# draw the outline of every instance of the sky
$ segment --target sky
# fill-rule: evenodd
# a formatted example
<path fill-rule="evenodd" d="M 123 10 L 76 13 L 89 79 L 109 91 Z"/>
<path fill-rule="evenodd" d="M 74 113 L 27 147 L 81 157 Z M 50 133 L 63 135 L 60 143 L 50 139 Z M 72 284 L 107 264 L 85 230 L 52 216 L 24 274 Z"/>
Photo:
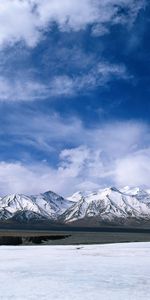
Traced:
<path fill-rule="evenodd" d="M 17 193 L 32 194 L 52 190 L 62 195 L 67 196 L 78 190 L 94 190 L 102 187 L 113 186 L 120 187 L 128 185 L 144 188 L 150 187 L 150 92 L 150 4 L 147 0 L 21 0 L 0 0 L 0 194 Z"/>

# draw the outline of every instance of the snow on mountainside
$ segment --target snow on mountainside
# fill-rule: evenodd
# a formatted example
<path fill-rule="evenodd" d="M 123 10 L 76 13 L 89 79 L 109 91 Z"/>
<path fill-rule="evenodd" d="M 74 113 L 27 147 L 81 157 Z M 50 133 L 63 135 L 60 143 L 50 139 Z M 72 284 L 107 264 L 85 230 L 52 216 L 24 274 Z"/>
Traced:
<path fill-rule="evenodd" d="M 27 221 L 35 219 L 38 220 L 57 220 L 58 216 L 64 212 L 68 207 L 72 205 L 72 201 L 66 200 L 62 197 L 50 191 L 45 193 L 37 195 L 27 196 L 19 194 L 16 194 L 8 195 L 0 199 L 0 220 L 6 220 L 12 218 L 19 221 Z"/>
<path fill-rule="evenodd" d="M 150 220 L 150 193 L 149 193 L 138 188 L 132 188 L 126 187 L 120 190 L 112 187 L 112 188 L 101 189 L 95 192 L 83 193 L 74 194 L 73 196 L 68 198 L 71 200 L 78 198 L 78 201 L 66 211 L 63 215 L 64 221 L 67 223 L 83 220 L 87 223 L 91 219 L 97 223 L 114 223 L 123 224 L 128 222 L 128 220 L 133 220 L 140 221 L 144 220 L 146 221 Z"/>
<path fill-rule="evenodd" d="M 42 194 L 28 196 L 20 194 L 16 194 L 8 195 L 0 199 L 0 221 L 4 221 L 10 219 L 21 222 L 35 221 L 56 221 L 67 224 L 78 224 L 86 226 L 91 225 L 91 226 L 103 224 L 124 224 L 137 223 L 150 221 L 150 190 L 141 190 L 139 187 L 133 188 L 126 187 L 119 190 L 113 187 L 110 188 L 102 189 L 95 191 L 78 192 L 74 194 L 66 199 L 50 191 Z"/>

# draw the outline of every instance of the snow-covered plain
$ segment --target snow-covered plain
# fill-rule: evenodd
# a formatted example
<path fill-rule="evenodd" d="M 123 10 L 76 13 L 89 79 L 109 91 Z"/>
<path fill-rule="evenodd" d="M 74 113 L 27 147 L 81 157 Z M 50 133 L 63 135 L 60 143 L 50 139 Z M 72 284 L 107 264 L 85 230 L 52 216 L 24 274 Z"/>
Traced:
<path fill-rule="evenodd" d="M 150 299 L 150 243 L 133 243 L 129 244 L 97 245 L 75 246 L 4 246 L 0 247 L 0 300 L 6 299 L 25 300 L 31 299 L 62 300 L 78 300 L 82 299 L 89 300 L 119 300 Z"/>

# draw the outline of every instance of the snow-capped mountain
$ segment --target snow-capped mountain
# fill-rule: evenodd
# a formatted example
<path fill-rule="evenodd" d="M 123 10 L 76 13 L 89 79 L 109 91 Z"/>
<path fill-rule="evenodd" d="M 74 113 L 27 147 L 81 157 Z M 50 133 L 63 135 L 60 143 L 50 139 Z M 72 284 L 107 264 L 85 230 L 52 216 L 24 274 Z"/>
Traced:
<path fill-rule="evenodd" d="M 134 188 L 125 187 L 121 189 L 112 188 L 101 189 L 94 191 L 77 192 L 66 199 L 50 191 L 42 194 L 28 196 L 21 194 L 13 194 L 0 198 L 0 221 L 13 220 L 21 222 L 42 221 L 52 221 L 70 225 L 91 226 L 98 226 L 102 224 L 119 225 L 123 224 L 125 225 L 150 222 L 150 190 L 142 190 L 138 187 Z"/>
<path fill-rule="evenodd" d="M 93 192 L 84 193 L 80 192 L 75 193 L 72 197 L 69 197 L 69 200 L 74 201 L 74 204 L 63 214 L 64 222 L 69 223 L 75 222 L 81 225 L 96 225 L 104 223 L 107 224 L 126 224 L 134 222 L 150 221 L 150 195 L 149 191 L 141 190 L 138 188 L 132 188 L 126 187 L 119 190 L 113 187 L 109 188 L 103 189 Z"/>
<path fill-rule="evenodd" d="M 0 199 L 0 220 L 15 219 L 13 220 L 20 221 L 41 220 L 57 220 L 59 215 L 63 214 L 72 204 L 72 202 L 68 200 L 67 200 L 51 191 L 42 194 L 29 196 L 28 196 L 20 194 L 16 194 L 8 195 Z"/>

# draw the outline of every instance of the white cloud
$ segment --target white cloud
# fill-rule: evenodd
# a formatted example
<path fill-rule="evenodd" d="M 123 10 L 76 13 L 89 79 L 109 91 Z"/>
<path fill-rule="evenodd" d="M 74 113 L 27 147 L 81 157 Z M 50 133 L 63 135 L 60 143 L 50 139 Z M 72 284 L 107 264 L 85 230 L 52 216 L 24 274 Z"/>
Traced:
<path fill-rule="evenodd" d="M 56 76 L 51 80 L 49 88 L 49 92 L 50 96 L 56 97 L 57 96 L 69 96 L 73 95 L 77 92 L 77 88 L 76 83 L 77 78 L 74 80 L 70 77 L 66 75 L 62 75 L 60 76 Z"/>
<path fill-rule="evenodd" d="M 76 75 L 75 77 L 71 77 L 66 75 L 55 76 L 51 77 L 48 83 L 43 83 L 33 78 L 33 80 L 31 74 L 27 80 L 27 74 L 17 74 L 16 78 L 9 79 L 3 76 L 0 76 L 0 101 L 12 101 L 31 101 L 47 99 L 51 99 L 55 97 L 59 97 L 64 96 L 68 97 L 80 93 L 89 91 L 98 86 L 103 86 L 112 80 L 117 79 L 127 80 L 132 77 L 128 73 L 125 66 L 120 64 L 111 64 L 104 62 L 99 62 L 96 66 L 89 70 L 89 72 L 80 76 Z"/>
<path fill-rule="evenodd" d="M 0 145 L 2 145 L 4 139 L 5 141 L 5 136 L 9 136 L 11 138 L 4 142 L 7 143 L 7 147 L 12 147 L 12 145 L 17 144 L 29 146 L 38 150 L 40 150 L 47 155 L 51 155 L 51 151 L 59 151 L 63 144 L 67 142 L 71 143 L 75 146 L 82 142 L 82 134 L 84 134 L 84 129 L 81 122 L 77 119 L 72 117 L 63 120 L 60 116 L 55 113 L 48 114 L 46 115 L 32 110 L 28 110 L 23 113 L 9 113 L 5 115 L 4 119 L 1 120 L 2 124 L 4 122 L 5 126 L 0 128 Z M 76 133 L 80 131 L 80 135 Z"/>
<path fill-rule="evenodd" d="M 28 1 L 12 0 L 5 0 L 7 1 L 0 0 L 0 29 L 1 27 L 0 34 L 0 45 L 11 44 L 12 44 L 19 41 L 25 41 L 26 44 L 30 47 L 34 46 L 37 42 L 39 38 L 38 21 L 36 16 L 32 11 L 32 7 L 33 3 L 27 0 Z"/>
<path fill-rule="evenodd" d="M 4 102 L 9 101 L 13 102 L 16 101 L 24 101 L 41 100 L 47 98 L 49 95 L 49 90 L 47 86 L 37 81 L 31 80 L 27 80 L 22 78 L 12 79 L 10 80 L 3 76 L 0 76 L 0 101 Z"/>
<path fill-rule="evenodd" d="M 58 165 L 53 167 L 44 162 L 40 163 L 20 162 L 0 162 L 0 193 L 15 192 L 24 192 L 33 193 L 50 189 L 65 195 L 80 189 L 95 188 L 101 185 L 109 184 L 122 185 L 131 184 L 149 185 L 150 180 L 149 159 L 149 127 L 141 123 L 131 122 L 116 122 L 89 129 L 85 128 L 81 121 L 76 118 L 70 118 L 63 121 L 58 115 L 46 116 L 42 114 L 38 115 L 36 111 L 28 114 L 28 118 L 23 115 L 17 121 L 15 115 L 10 115 L 4 128 L 0 128 L 1 136 L 8 133 L 11 138 L 6 141 L 11 148 L 11 143 L 35 147 L 36 150 L 42 150 L 46 157 L 51 155 L 54 150 L 58 156 Z M 140 0 L 60 0 L 0 0 L 0 47 L 13 44 L 22 41 L 29 47 L 35 47 L 44 37 L 44 32 L 51 30 L 52 25 L 56 22 L 60 31 L 81 31 L 91 24 L 91 34 L 100 36 L 109 33 L 110 27 L 114 24 L 121 24 L 128 27 L 132 25 L 146 1 Z M 113 64 L 102 60 L 97 61 L 94 57 L 90 58 L 76 52 L 75 64 L 88 65 L 88 69 L 77 72 L 79 75 L 71 77 L 65 74 L 59 75 L 55 74 L 49 78 L 49 82 L 42 83 L 27 74 L 15 75 L 13 79 L 6 78 L 9 72 L 4 72 L 5 67 L 2 61 L 1 65 L 4 75 L 0 77 L 0 101 L 29 101 L 41 99 L 47 99 L 60 96 L 68 96 L 100 86 L 105 85 L 115 78 L 124 80 L 132 78 L 124 65 Z M 63 147 L 65 143 L 70 145 L 70 149 Z M 5 123 L 7 118 L 5 115 Z"/>
<path fill-rule="evenodd" d="M 140 150 L 131 154 L 130 154 L 123 158 L 117 161 L 116 166 L 116 170 L 115 174 L 116 178 L 115 179 L 118 184 L 122 186 L 122 185 L 126 185 L 139 186 L 145 186 L 149 187 L 150 185 L 150 149 L 148 148 L 145 150 Z"/>
<path fill-rule="evenodd" d="M 96 65 L 84 74 L 82 75 L 77 75 L 73 77 L 71 77 L 64 75 L 54 77 L 50 83 L 50 95 L 55 96 L 67 96 L 74 95 L 81 92 L 82 93 L 89 91 L 96 87 L 100 86 L 104 86 L 111 81 L 115 79 L 127 80 L 132 78 L 132 77 L 128 72 L 124 64 L 112 64 L 108 62 L 104 62 L 102 61 L 97 63 L 96 64 Z"/>
<path fill-rule="evenodd" d="M 97 34 L 103 32 L 103 34 L 107 33 L 107 27 L 115 23 L 119 23 L 128 25 L 128 23 L 133 23 L 136 18 L 139 11 L 144 7 L 145 1 L 143 0 L 106 0 L 102 1 L 96 0 L 54 0 L 14 0 L 0 0 L 0 45 L 11 44 L 19 41 L 23 41 L 30 47 L 34 47 L 39 42 L 43 35 L 43 32 L 51 29 L 52 25 L 55 21 L 58 25 L 60 31 L 77 31 L 85 29 L 87 25 L 97 25 L 93 28 L 103 28 L 103 30 L 97 30 Z"/>
<path fill-rule="evenodd" d="M 109 30 L 108 27 L 101 24 L 97 24 L 93 26 L 92 31 L 93 36 L 97 37 L 100 36 L 98 37 L 103 36 L 105 36 L 103 35 L 109 34 Z"/>
<path fill-rule="evenodd" d="M 107 62 L 103 62 L 103 61 L 99 63 L 97 67 L 97 74 L 102 78 L 102 82 L 108 81 L 114 77 L 120 78 L 124 79 L 129 78 L 129 74 L 128 76 L 127 71 L 125 65 L 121 64 L 111 64 Z"/>
<path fill-rule="evenodd" d="M 43 151 L 50 150 L 53 146 L 57 151 L 58 145 L 68 144 L 75 148 L 83 144 L 84 145 L 91 149 L 97 149 L 105 152 L 105 156 L 115 159 L 119 155 L 123 156 L 129 152 L 135 151 L 139 148 L 141 148 L 143 144 L 148 145 L 149 138 L 147 126 L 141 123 L 132 122 L 116 122 L 104 124 L 91 129 L 86 129 L 81 120 L 76 117 L 72 117 L 72 116 L 64 118 L 55 113 L 47 114 L 46 115 L 32 110 L 27 111 L 22 114 L 21 113 L 13 114 L 9 113 L 5 115 L 5 127 L 0 128 L 0 136 L 1 134 L 0 145 L 4 137 L 8 135 L 11 136 L 11 141 L 15 143 L 19 141 L 20 144 L 32 145 L 36 148 L 43 148 Z M 60 149 L 62 149 L 62 145 Z"/>
<path fill-rule="evenodd" d="M 52 169 L 47 167 L 43 165 L 37 164 L 36 166 L 32 166 L 32 167 L 24 165 L 18 162 L 16 163 L 11 163 L 1 162 L 0 165 L 0 184 L 1 194 L 3 195 L 9 193 L 15 193 L 13 192 L 23 193 L 27 192 L 28 193 L 43 191 L 47 190 L 51 185 L 52 184 L 53 189 L 54 187 L 55 173 Z"/>
<path fill-rule="evenodd" d="M 50 71 L 46 83 L 36 79 L 37 69 L 26 70 L 23 66 L 20 71 L 14 68 L 16 66 L 25 65 L 25 60 L 22 64 L 20 52 L 23 53 L 23 48 L 14 47 L 13 51 L 8 53 L 1 46 L 10 45 L 23 40 L 29 47 L 34 47 L 43 37 L 44 31 L 51 30 L 52 22 L 56 22 L 61 31 L 77 31 L 83 29 L 90 24 L 92 25 L 92 32 L 97 31 L 102 31 L 98 34 L 104 34 L 109 32 L 109 27 L 116 22 L 121 23 L 124 19 L 133 21 L 136 17 L 140 9 L 144 8 L 144 1 L 140 0 L 132 0 L 128 1 L 122 0 L 107 0 L 103 1 L 93 0 L 85 0 L 81 1 L 77 0 L 64 0 L 60 1 L 56 0 L 45 0 L 41 1 L 37 0 L 8 0 L 4 1 L 0 0 L 0 44 L 1 49 L 0 56 L 1 60 L 0 65 L 0 101 L 31 101 L 36 100 L 51 99 L 56 97 L 71 96 L 81 93 L 86 93 L 95 88 L 95 87 L 104 86 L 111 81 L 115 79 L 127 80 L 133 77 L 130 75 L 124 64 L 115 64 L 105 61 L 102 57 L 97 58 L 94 54 L 88 55 L 80 48 L 69 49 L 61 48 L 49 50 L 46 64 L 49 62 L 49 67 Z M 75 70 L 74 75 L 70 76 L 66 74 L 72 68 Z M 119 12 L 122 6 L 122 11 L 126 10 L 129 12 L 122 16 Z M 20 57 L 20 62 L 14 59 L 18 56 Z M 26 56 L 30 51 L 26 49 Z M 67 70 L 64 74 L 62 70 Z M 29 62 L 27 59 L 27 67 Z"/>
<path fill-rule="evenodd" d="M 47 154 L 52 155 L 50 147 L 55 148 L 55 155 L 58 154 L 58 164 L 52 166 L 47 162 L 35 162 L 31 164 L 31 160 L 22 162 L 15 162 L 11 163 L 5 162 L 0 162 L 0 187 L 1 193 L 16 192 L 35 193 L 51 189 L 63 195 L 67 195 L 81 189 L 92 189 L 104 186 L 113 185 L 119 186 L 132 185 L 149 186 L 150 178 L 150 152 L 149 148 L 150 138 L 150 131 L 148 126 L 142 123 L 130 122 L 119 122 L 102 125 L 98 128 L 88 129 L 84 127 L 80 120 L 76 119 L 61 120 L 57 115 L 50 119 L 38 119 L 37 115 L 37 123 L 34 119 L 32 124 L 26 120 L 26 124 L 20 124 L 20 136 L 14 137 L 23 143 L 25 138 L 25 143 L 32 141 L 37 149 L 41 148 L 47 158 Z M 75 145 L 70 148 L 64 149 L 64 142 Z M 14 129 L 12 123 L 12 130 Z"/>

